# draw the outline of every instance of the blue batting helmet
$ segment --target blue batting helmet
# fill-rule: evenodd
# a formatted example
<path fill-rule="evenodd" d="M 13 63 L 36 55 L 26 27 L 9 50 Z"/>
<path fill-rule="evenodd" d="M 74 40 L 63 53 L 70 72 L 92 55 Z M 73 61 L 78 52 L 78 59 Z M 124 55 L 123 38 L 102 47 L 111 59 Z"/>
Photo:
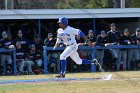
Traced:
<path fill-rule="evenodd" d="M 64 17 L 58 19 L 60 20 L 56 23 L 61 23 L 65 25 L 68 25 L 68 19 Z"/>

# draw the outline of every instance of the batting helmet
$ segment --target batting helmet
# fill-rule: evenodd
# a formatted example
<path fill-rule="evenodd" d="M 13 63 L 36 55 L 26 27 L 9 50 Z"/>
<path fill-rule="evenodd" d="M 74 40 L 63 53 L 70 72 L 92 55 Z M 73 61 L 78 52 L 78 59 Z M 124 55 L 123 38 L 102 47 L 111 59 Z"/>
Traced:
<path fill-rule="evenodd" d="M 61 18 L 60 17 L 57 23 L 61 23 L 65 25 L 68 25 L 68 19 L 64 17 Z"/>

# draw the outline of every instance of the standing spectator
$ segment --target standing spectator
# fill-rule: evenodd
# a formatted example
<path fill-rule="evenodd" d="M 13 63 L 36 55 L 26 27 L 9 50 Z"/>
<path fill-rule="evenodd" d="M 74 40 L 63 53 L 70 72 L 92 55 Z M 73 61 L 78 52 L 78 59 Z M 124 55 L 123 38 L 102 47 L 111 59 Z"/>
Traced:
<path fill-rule="evenodd" d="M 78 34 L 76 37 L 76 42 L 79 43 L 84 43 L 83 40 L 84 42 L 83 38 L 81 38 Z"/>
<path fill-rule="evenodd" d="M 11 57 L 11 53 L 7 52 L 9 53 L 5 52 L 7 53 L 4 52 L 2 53 L 1 54 L 1 61 L 2 71 L 3 69 L 2 73 L 5 74 L 6 72 L 6 67 L 8 68 L 7 71 L 8 73 L 11 69 L 12 61 Z M 8 39 L 8 35 L 6 31 L 3 31 L 2 34 L 2 39 L 0 41 L 0 47 L 3 48 L 7 49 L 11 48 L 15 48 L 14 47 L 12 44 L 12 43 L 10 39 Z M 8 66 L 5 66 L 6 64 L 6 60 L 8 62 L 7 65 Z"/>
<path fill-rule="evenodd" d="M 96 37 L 94 35 L 93 30 L 89 30 L 87 38 L 88 40 L 85 44 L 87 47 L 88 43 L 92 43 L 92 46 L 95 46 Z M 83 55 L 84 53 L 84 57 L 90 58 L 91 59 L 92 58 L 91 54 L 92 56 L 92 51 L 88 50 L 84 51 Z"/>
<path fill-rule="evenodd" d="M 95 40 L 96 42 L 96 37 L 94 35 L 93 30 L 89 30 L 88 35 L 88 37 L 87 37 L 89 41 L 91 41 L 94 45 Z"/>
<path fill-rule="evenodd" d="M 105 43 L 106 45 L 109 41 L 108 37 L 106 36 L 106 32 L 105 31 L 101 31 L 101 34 L 97 36 L 96 43 L 97 46 L 105 46 Z M 104 51 L 104 49 L 97 49 L 96 52 L 96 58 L 101 65 L 102 67 L 103 65 Z"/>
<path fill-rule="evenodd" d="M 52 33 L 48 33 L 48 37 L 45 39 L 44 44 L 49 47 L 53 47 L 51 46 L 55 45 L 55 42 L 57 40 L 53 38 L 53 34 Z"/>
<path fill-rule="evenodd" d="M 60 63 L 59 58 L 60 54 L 59 51 L 54 51 L 56 52 L 52 51 L 50 51 L 49 50 L 48 59 L 53 58 L 57 60 L 56 64 L 57 62 L 57 71 L 59 74 L 60 70 Z M 57 39 L 53 38 L 53 34 L 52 33 L 48 33 L 48 37 L 46 38 L 44 42 L 45 46 L 49 47 L 53 47 L 55 44 L 56 40 Z M 50 61 L 51 62 L 49 59 L 48 62 Z M 50 62 L 49 64 L 51 64 Z"/>
<path fill-rule="evenodd" d="M 119 54 L 118 61 L 119 59 L 118 63 L 119 62 L 117 65 L 117 70 L 126 70 L 126 66 L 127 56 L 127 49 L 120 49 Z M 130 43 L 130 37 L 128 29 L 125 29 L 123 34 L 120 38 L 120 42 L 119 40 L 120 45 L 129 45 Z M 120 65 L 123 65 L 123 68 L 121 68 L 122 66 Z"/>
<path fill-rule="evenodd" d="M 14 45 L 16 45 L 16 42 L 20 42 L 21 45 L 23 50 L 26 52 L 29 50 L 28 45 L 27 39 L 23 37 L 22 31 L 20 30 L 18 30 L 17 36 L 19 37 L 15 38 L 13 42 L 14 42 Z"/>
<path fill-rule="evenodd" d="M 110 28 L 111 30 L 107 32 L 107 35 L 109 39 L 109 44 L 106 44 L 106 46 L 111 45 L 118 45 L 119 43 L 120 36 L 120 32 L 116 30 L 116 24 L 114 23 L 113 22 L 110 26 Z M 112 70 L 115 70 L 115 65 L 116 67 L 118 56 L 118 49 L 110 49 L 110 51 L 113 57 L 113 61 Z"/>
<path fill-rule="evenodd" d="M 139 60 L 139 49 L 129 49 L 128 54 L 128 70 L 131 70 L 137 68 L 135 67 L 132 68 L 132 63 L 134 66 L 134 62 L 136 62 L 136 64 Z M 140 29 L 136 29 L 136 33 L 131 36 L 130 41 L 131 43 L 129 44 L 134 45 L 140 45 Z"/>
<path fill-rule="evenodd" d="M 38 49 L 42 54 L 43 50 L 43 43 L 41 38 L 39 34 L 36 34 L 34 37 L 34 42 L 31 44 L 34 44 L 37 50 Z"/>
<path fill-rule="evenodd" d="M 76 42 L 79 43 L 77 44 L 82 46 L 86 43 L 82 42 L 84 41 L 83 38 L 81 38 L 78 34 L 76 37 Z M 83 51 L 79 49 L 77 51 L 81 59 L 82 57 L 83 59 L 83 55 L 85 51 Z"/>

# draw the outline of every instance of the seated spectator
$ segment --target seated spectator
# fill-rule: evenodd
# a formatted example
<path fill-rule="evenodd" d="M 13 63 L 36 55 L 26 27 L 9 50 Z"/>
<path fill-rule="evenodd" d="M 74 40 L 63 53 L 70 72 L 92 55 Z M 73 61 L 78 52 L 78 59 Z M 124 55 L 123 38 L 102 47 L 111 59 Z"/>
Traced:
<path fill-rule="evenodd" d="M 7 66 L 7 73 L 10 72 L 11 72 L 12 59 L 11 58 L 11 53 L 7 52 L 2 52 L 1 55 L 1 59 L 2 73 L 3 75 L 6 74 L 6 68 Z M 2 39 L 0 41 L 0 47 L 3 48 L 7 49 L 14 48 L 14 45 L 13 47 L 12 43 L 10 39 L 8 39 L 8 35 L 6 31 L 3 31 L 2 34 Z M 7 65 L 6 67 L 6 61 L 8 62 Z"/>
<path fill-rule="evenodd" d="M 28 65 L 27 66 L 28 68 L 28 72 L 32 73 L 30 72 L 32 72 L 31 69 L 31 63 L 30 62 L 26 62 L 25 60 L 27 57 L 26 53 L 25 52 L 21 47 L 22 47 L 19 41 L 18 43 L 17 41 L 16 46 L 16 59 L 18 70 L 18 74 L 24 74 L 25 70 L 24 72 L 24 66 Z"/>
<path fill-rule="evenodd" d="M 117 70 L 126 70 L 126 66 L 127 56 L 127 49 L 120 49 L 119 54 L 118 61 L 119 59 L 118 63 L 119 62 L 117 65 Z M 130 37 L 128 29 L 125 29 L 123 35 L 121 35 L 119 42 L 120 45 L 128 45 L 132 42 L 130 42 Z M 124 66 L 123 67 L 123 68 L 120 67 Z"/>
<path fill-rule="evenodd" d="M 105 46 L 105 43 L 106 45 L 109 41 L 109 40 L 107 36 L 105 31 L 101 31 L 101 34 L 97 36 L 96 42 L 96 46 Z M 96 52 L 96 58 L 100 64 L 102 67 L 103 65 L 104 51 L 104 49 L 97 49 Z"/>
<path fill-rule="evenodd" d="M 28 55 L 28 61 L 30 61 L 33 67 L 37 69 L 40 69 L 42 65 L 43 61 L 42 62 L 42 57 L 41 52 L 37 50 L 34 44 L 33 43 L 30 47 L 30 51 Z"/>
<path fill-rule="evenodd" d="M 13 40 L 14 45 L 16 45 L 16 42 L 20 42 L 21 45 L 24 51 L 27 52 L 29 50 L 28 45 L 27 39 L 23 37 L 22 31 L 20 30 L 19 29 L 17 35 L 18 37 Z"/>

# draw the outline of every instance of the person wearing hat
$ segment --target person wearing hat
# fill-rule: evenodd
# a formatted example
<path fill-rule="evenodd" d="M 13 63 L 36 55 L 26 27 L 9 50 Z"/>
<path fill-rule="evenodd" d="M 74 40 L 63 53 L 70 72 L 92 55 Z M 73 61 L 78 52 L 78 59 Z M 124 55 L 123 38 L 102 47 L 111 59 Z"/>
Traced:
<path fill-rule="evenodd" d="M 116 25 L 117 24 L 114 23 L 110 24 L 110 31 L 107 32 L 107 35 L 109 39 L 109 43 L 104 46 L 113 45 L 118 45 L 119 44 L 119 40 L 121 35 L 119 31 L 116 30 Z M 116 66 L 118 63 L 118 53 L 119 49 L 109 49 L 110 52 L 112 56 L 113 61 L 112 65 L 113 64 L 112 66 L 112 70 L 116 70 Z"/>
<path fill-rule="evenodd" d="M 57 73 L 58 72 L 60 72 L 60 64 L 59 60 L 60 52 L 58 51 L 52 52 L 54 51 L 49 51 L 48 56 L 48 60 L 49 58 L 48 62 L 52 62 L 51 61 L 50 57 L 51 58 L 56 59 L 56 64 L 58 64 L 53 68 L 55 69 L 57 65 Z M 55 45 L 56 39 L 57 38 L 53 38 L 53 34 L 52 33 L 48 33 L 47 37 L 44 41 L 44 45 L 48 47 L 53 47 Z M 49 68 L 50 68 L 50 67 L 49 66 Z"/>
<path fill-rule="evenodd" d="M 119 62 L 118 60 L 119 63 L 117 65 L 117 70 L 119 71 L 120 70 L 124 70 L 125 72 L 126 68 L 126 66 L 127 62 L 126 64 L 127 58 L 127 49 L 120 49 L 118 58 Z M 123 35 L 121 35 L 119 42 L 120 45 L 130 45 L 131 44 L 130 39 L 129 31 L 126 27 L 126 29 L 124 29 Z M 129 50 L 128 49 L 128 51 L 129 51 Z"/>
<path fill-rule="evenodd" d="M 8 70 L 7 68 L 8 73 L 10 70 L 11 73 L 11 69 L 10 69 L 12 64 L 11 53 L 7 52 L 9 53 L 5 52 L 2 52 L 1 55 L 1 66 L 3 67 L 3 71 L 2 71 L 4 75 L 6 72 L 6 67 L 9 68 L 9 71 Z M 9 48 L 14 48 L 14 45 L 13 47 L 12 43 L 10 39 L 8 39 L 8 35 L 6 31 L 3 31 L 2 34 L 2 39 L 0 41 L 0 48 L 11 49 Z M 7 65 L 8 66 L 5 66 L 6 60 L 8 62 Z"/>
<path fill-rule="evenodd" d="M 55 45 L 55 43 L 56 39 L 54 37 L 53 39 L 53 34 L 52 33 L 48 33 L 47 37 L 44 41 L 45 46 L 51 47 Z"/>
<path fill-rule="evenodd" d="M 139 49 L 129 49 L 128 54 L 128 70 L 135 70 L 136 64 L 137 63 L 138 63 L 140 59 L 139 56 L 140 56 Z M 138 28 L 136 28 L 135 34 L 133 34 L 130 38 L 130 45 L 140 45 L 140 29 Z M 133 64 L 133 68 L 132 66 Z M 134 65 L 134 63 L 135 63 L 135 64 Z"/>
<path fill-rule="evenodd" d="M 36 46 L 33 44 L 30 45 L 30 50 L 28 54 L 28 60 L 25 62 L 30 62 L 33 67 L 37 67 L 38 69 L 42 69 L 41 68 L 43 62 L 42 59 L 42 55 L 40 51 L 37 49 L 36 50 Z M 31 72 L 32 71 L 28 72 L 31 73 Z M 31 68 L 33 69 L 35 68 Z"/>
<path fill-rule="evenodd" d="M 16 59 L 18 70 L 17 69 L 19 75 L 20 73 L 20 75 L 24 74 L 25 70 L 24 71 L 24 66 L 27 66 L 28 71 L 32 72 L 31 71 L 31 63 L 30 62 L 26 62 L 25 60 L 27 57 L 27 53 L 21 48 L 22 46 L 23 45 L 19 42 L 17 42 L 16 45 Z"/>
<path fill-rule="evenodd" d="M 109 41 L 109 40 L 107 36 L 105 31 L 101 31 L 101 34 L 97 36 L 96 42 L 96 46 L 105 46 L 105 43 L 106 45 Z M 97 49 L 96 52 L 96 58 L 100 64 L 102 67 L 103 65 L 104 51 L 104 49 Z"/>
<path fill-rule="evenodd" d="M 34 37 L 34 41 L 30 44 L 34 44 L 37 50 L 38 49 L 42 54 L 43 50 L 43 43 L 40 35 L 39 34 L 35 34 Z"/>
<path fill-rule="evenodd" d="M 87 35 L 88 42 L 86 42 L 85 41 L 84 46 L 88 46 L 92 47 L 95 46 L 96 42 L 96 36 L 95 38 L 93 30 L 89 30 L 88 33 L 88 37 Z M 84 50 L 83 53 L 84 56 L 87 57 L 91 58 L 92 57 L 91 54 L 92 56 L 92 51 L 88 50 Z M 89 45 L 88 43 L 89 42 L 93 45 Z"/>
<path fill-rule="evenodd" d="M 16 44 L 16 42 L 20 42 L 22 47 L 25 52 L 27 52 L 29 50 L 28 45 L 27 39 L 24 37 L 23 36 L 22 30 L 18 30 L 17 35 L 17 39 L 16 37 L 13 41 L 15 46 Z"/>

